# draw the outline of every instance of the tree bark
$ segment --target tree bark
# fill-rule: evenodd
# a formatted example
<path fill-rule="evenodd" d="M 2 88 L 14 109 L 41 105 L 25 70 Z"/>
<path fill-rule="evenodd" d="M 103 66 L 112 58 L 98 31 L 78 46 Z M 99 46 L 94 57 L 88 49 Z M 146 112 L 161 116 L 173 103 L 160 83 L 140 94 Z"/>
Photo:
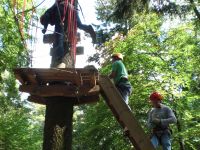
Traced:
<path fill-rule="evenodd" d="M 72 98 L 58 97 L 49 97 L 48 99 L 47 97 L 46 112 L 44 129 L 43 150 L 71 150 L 72 148 L 72 128 L 73 108 L 73 103 L 74 99 Z"/>

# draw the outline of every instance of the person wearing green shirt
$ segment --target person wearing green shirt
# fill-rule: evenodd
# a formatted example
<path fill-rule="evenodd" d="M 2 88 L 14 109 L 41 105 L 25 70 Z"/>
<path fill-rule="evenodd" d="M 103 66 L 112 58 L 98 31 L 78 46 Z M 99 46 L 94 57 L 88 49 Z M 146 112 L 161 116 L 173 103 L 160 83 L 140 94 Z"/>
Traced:
<path fill-rule="evenodd" d="M 131 93 L 132 89 L 130 82 L 128 80 L 128 74 L 126 69 L 125 66 L 122 61 L 123 59 L 123 55 L 120 53 L 116 53 L 112 55 L 112 71 L 110 75 L 109 76 L 109 77 L 114 80 L 114 83 L 116 87 L 119 91 L 122 96 L 123 100 L 128 104 L 128 99 Z"/>

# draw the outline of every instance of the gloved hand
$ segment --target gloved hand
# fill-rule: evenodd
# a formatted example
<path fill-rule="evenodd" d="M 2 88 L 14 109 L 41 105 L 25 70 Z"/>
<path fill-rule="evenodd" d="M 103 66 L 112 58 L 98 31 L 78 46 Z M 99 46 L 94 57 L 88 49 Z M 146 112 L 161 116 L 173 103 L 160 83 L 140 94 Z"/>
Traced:
<path fill-rule="evenodd" d="M 157 118 L 153 118 L 152 121 L 153 123 L 157 125 L 161 123 L 161 119 Z"/>

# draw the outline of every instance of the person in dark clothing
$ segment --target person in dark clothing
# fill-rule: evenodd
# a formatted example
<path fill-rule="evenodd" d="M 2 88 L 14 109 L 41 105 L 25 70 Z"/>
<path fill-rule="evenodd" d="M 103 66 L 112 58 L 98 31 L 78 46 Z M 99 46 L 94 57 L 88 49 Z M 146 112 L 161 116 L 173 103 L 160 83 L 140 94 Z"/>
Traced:
<path fill-rule="evenodd" d="M 53 6 L 46 10 L 44 14 L 41 16 L 40 21 L 44 28 L 42 31 L 43 34 L 45 34 L 48 26 L 48 24 L 53 25 L 55 25 L 55 30 L 54 28 L 55 36 L 55 40 L 53 44 L 54 54 L 55 55 L 57 60 L 61 60 L 64 56 L 65 52 L 64 51 L 64 29 L 62 21 L 64 13 L 64 1 L 60 0 L 57 0 Z M 78 14 L 78 10 L 76 9 L 76 15 L 77 27 L 82 30 L 83 30 L 91 35 L 93 43 L 97 42 L 96 41 L 96 34 L 94 30 L 91 25 L 87 25 L 83 24 L 82 23 L 80 19 Z M 77 6 L 78 1 L 75 1 L 75 9 Z"/>
<path fill-rule="evenodd" d="M 96 43 L 96 34 L 92 26 L 91 25 L 87 25 L 83 24 L 82 23 L 78 14 L 77 12 L 77 27 L 81 30 L 85 31 L 85 32 L 89 33 L 92 39 L 92 42 L 95 43 Z"/>
<path fill-rule="evenodd" d="M 41 24 L 45 27 L 44 28 L 42 31 L 43 34 L 45 34 L 49 23 L 51 25 L 61 24 L 61 18 L 63 18 L 64 6 L 64 2 L 62 1 L 57 1 L 56 3 L 43 14 L 40 19 Z M 93 43 L 97 42 L 96 41 L 96 34 L 92 26 L 91 25 L 87 25 L 83 24 L 82 23 L 78 14 L 77 4 L 78 2 L 77 0 L 75 3 L 76 13 L 77 27 L 82 30 L 83 30 L 91 35 Z M 60 26 L 57 26 L 57 28 L 60 28 Z"/>
<path fill-rule="evenodd" d="M 61 14 L 63 14 L 64 8 L 64 4 L 60 2 L 61 3 L 56 2 L 53 6 L 46 10 L 44 14 L 41 16 L 40 21 L 44 28 L 42 31 L 43 34 L 45 34 L 48 26 L 49 24 L 51 25 L 55 25 L 54 31 L 55 33 L 55 40 L 53 44 L 53 46 L 56 58 L 59 60 L 64 56 L 64 31 L 61 19 L 62 18 Z"/>

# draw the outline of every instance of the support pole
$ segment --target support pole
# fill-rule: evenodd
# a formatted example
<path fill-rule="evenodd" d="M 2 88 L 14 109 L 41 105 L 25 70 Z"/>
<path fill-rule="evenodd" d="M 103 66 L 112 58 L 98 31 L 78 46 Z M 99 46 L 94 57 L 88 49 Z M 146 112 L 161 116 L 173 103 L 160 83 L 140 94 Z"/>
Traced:
<path fill-rule="evenodd" d="M 72 130 L 73 106 L 74 99 L 73 98 L 59 97 L 49 97 L 48 99 L 47 97 L 46 110 L 45 120 L 44 131 L 44 135 L 43 150 L 71 150 L 72 148 Z"/>
<path fill-rule="evenodd" d="M 47 97 L 46 111 L 45 120 L 44 133 L 43 150 L 71 150 L 72 148 L 72 130 L 73 112 L 73 108 L 75 100 L 74 98 L 62 97 L 49 97 L 48 99 Z M 67 31 L 68 25 L 67 19 L 65 19 L 64 24 L 64 33 L 61 32 L 61 34 L 64 34 L 64 39 L 60 37 L 59 37 L 58 41 L 63 39 L 64 49 L 66 53 L 64 57 L 63 57 L 61 61 L 57 59 L 56 53 L 55 51 L 52 55 L 51 67 L 56 68 L 56 67 L 60 67 L 59 63 L 64 63 L 65 64 L 64 68 L 70 68 L 75 67 L 75 65 L 70 54 L 69 47 L 69 42 L 67 37 L 66 37 L 68 30 Z M 54 50 L 57 50 L 58 45 L 54 45 Z M 67 12 L 65 18 L 69 18 Z"/>

